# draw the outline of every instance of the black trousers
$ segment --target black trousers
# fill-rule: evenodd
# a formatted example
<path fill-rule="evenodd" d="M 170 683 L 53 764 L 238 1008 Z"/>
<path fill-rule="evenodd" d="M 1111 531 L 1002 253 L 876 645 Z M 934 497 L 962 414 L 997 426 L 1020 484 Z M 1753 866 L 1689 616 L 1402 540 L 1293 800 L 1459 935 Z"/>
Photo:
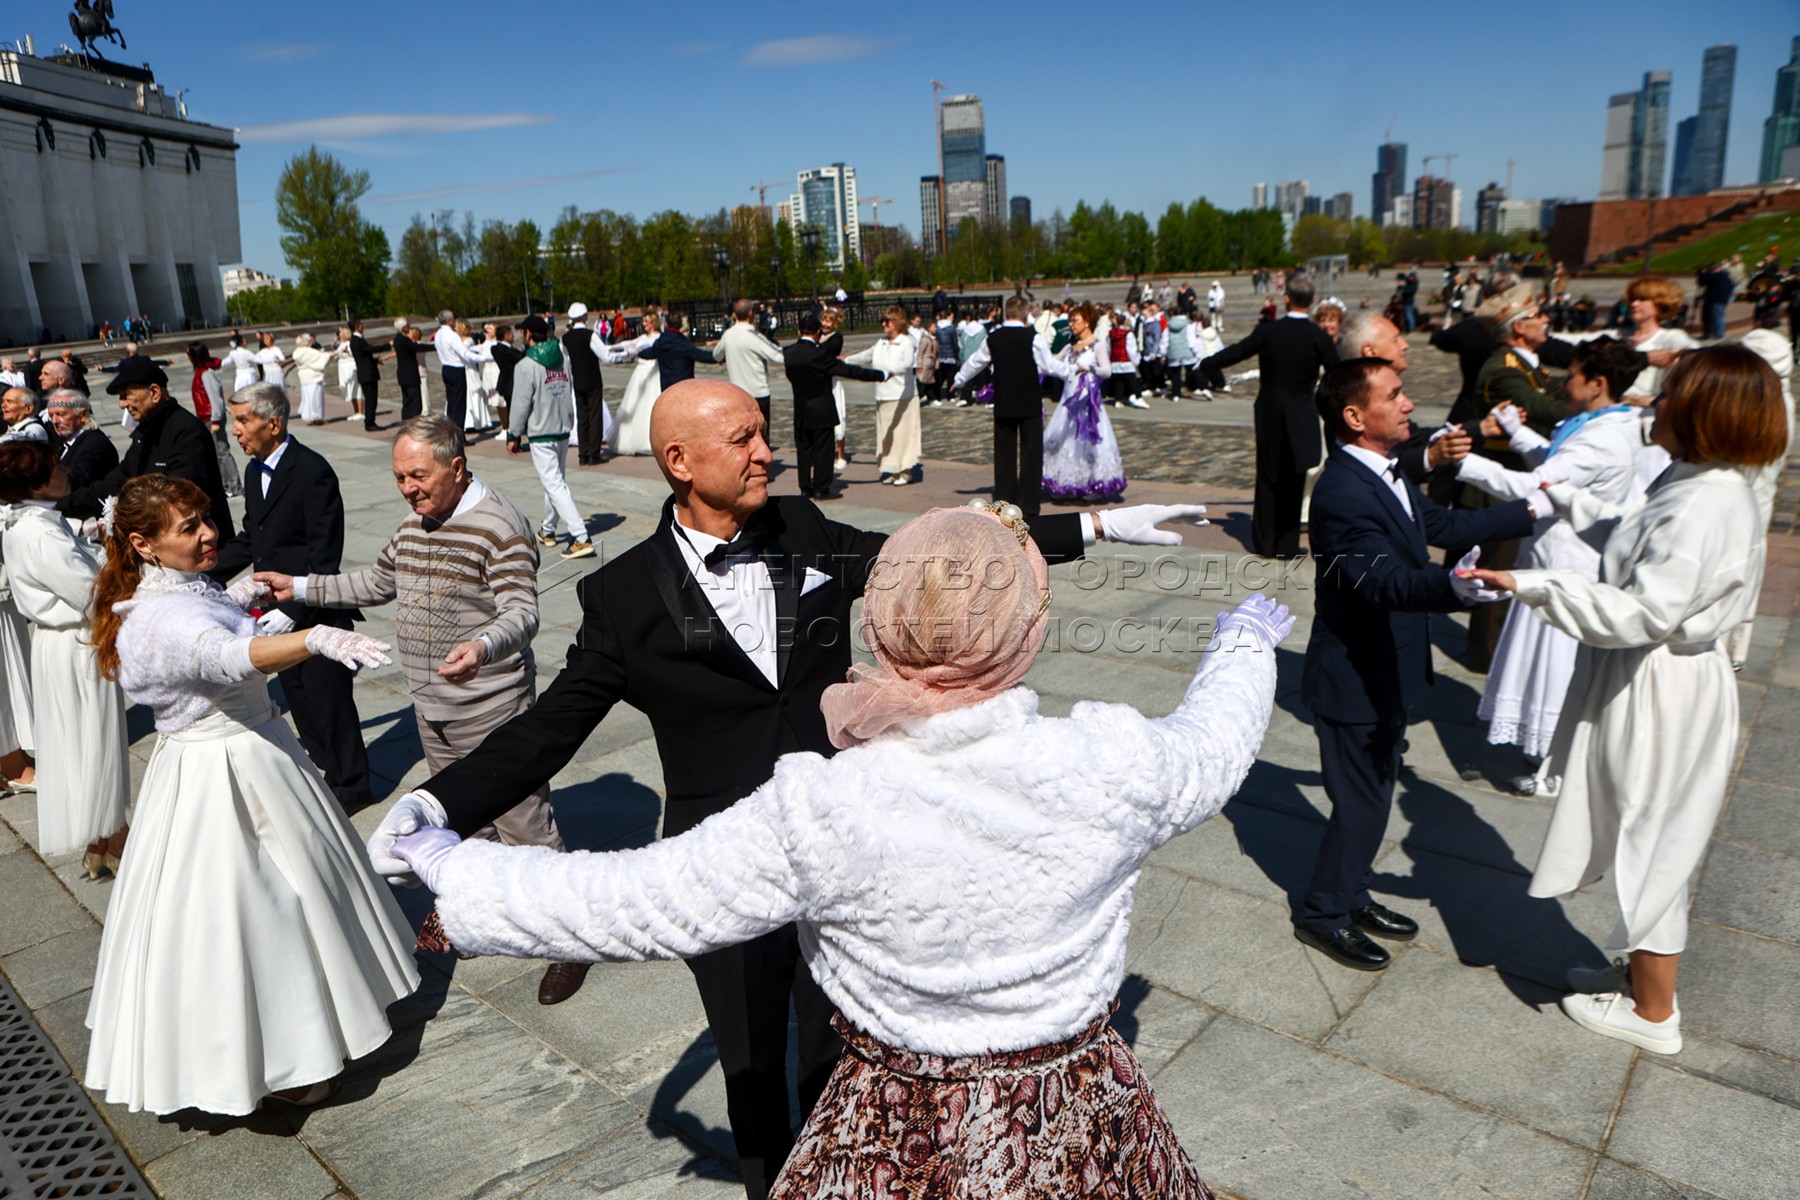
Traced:
<path fill-rule="evenodd" d="M 363 413 L 365 430 L 372 431 L 377 429 L 376 417 L 379 380 L 358 380 L 359 386 L 362 395 Z"/>
<path fill-rule="evenodd" d="M 1373 861 L 1388 823 L 1401 756 L 1401 742 L 1407 725 L 1403 714 L 1368 723 L 1341 723 L 1315 717 L 1315 732 L 1319 743 L 1323 783 L 1333 808 L 1308 887 L 1302 899 L 1298 922 L 1322 934 L 1349 925 L 1349 911 L 1371 904 L 1368 886 Z"/>
<path fill-rule="evenodd" d="M 835 1006 L 820 990 L 800 956 L 796 928 L 791 924 L 745 943 L 696 956 L 686 963 L 694 976 L 720 1060 L 727 1096 L 727 1110 L 748 1200 L 764 1200 L 794 1144 L 794 1125 L 790 1122 L 786 1070 L 790 997 L 797 1022 L 799 1119 L 803 1124 L 826 1086 L 844 1047 L 829 1022 Z"/>
<path fill-rule="evenodd" d="M 342 665 L 321 656 L 315 656 L 278 674 L 299 739 L 348 816 L 375 803 L 370 787 L 368 758 L 353 697 L 353 674 Z"/>
<path fill-rule="evenodd" d="M 1215 365 L 1201 366 L 1197 364 L 1192 370 L 1197 371 L 1200 377 L 1201 385 L 1210 390 L 1221 391 L 1226 389 L 1228 385 L 1222 369 Z M 1190 374 L 1189 386 L 1193 387 L 1193 378 Z"/>
<path fill-rule="evenodd" d="M 421 385 L 417 380 L 409 384 L 402 381 L 399 385 L 402 395 L 401 420 L 410 420 L 423 414 Z"/>
<path fill-rule="evenodd" d="M 1039 512 L 1042 491 L 1043 419 L 1040 413 L 1023 418 L 994 418 L 994 500 L 1017 504 L 1028 520 L 1036 518 Z"/>
<path fill-rule="evenodd" d="M 1272 463 L 1259 462 L 1254 491 L 1252 526 L 1253 551 L 1264 558 L 1300 556 L 1300 518 L 1305 486 L 1305 470 L 1295 470 L 1285 453 L 1269 456 L 1278 460 Z"/>
<path fill-rule="evenodd" d="M 602 458 L 604 440 L 603 387 L 598 386 L 590 390 L 576 391 L 575 398 L 579 436 L 578 462 L 593 462 Z"/>
<path fill-rule="evenodd" d="M 773 434 L 771 407 L 771 397 L 767 395 L 756 397 L 756 401 L 762 416 L 764 431 L 764 437 L 771 450 L 776 449 Z"/>
<path fill-rule="evenodd" d="M 796 426 L 796 452 L 799 489 L 803 495 L 816 496 L 826 493 L 832 483 L 835 454 L 835 442 L 832 425 L 814 429 Z"/>
<path fill-rule="evenodd" d="M 466 370 L 461 367 L 442 367 L 441 376 L 445 389 L 445 400 L 443 416 L 459 430 L 464 429 L 467 401 Z"/>

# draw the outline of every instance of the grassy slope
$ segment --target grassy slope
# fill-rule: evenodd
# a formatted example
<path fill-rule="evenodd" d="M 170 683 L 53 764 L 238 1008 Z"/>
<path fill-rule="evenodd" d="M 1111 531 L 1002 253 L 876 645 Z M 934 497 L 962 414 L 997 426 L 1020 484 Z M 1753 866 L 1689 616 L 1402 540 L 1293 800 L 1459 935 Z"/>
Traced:
<path fill-rule="evenodd" d="M 1736 254 L 1753 270 L 1773 244 L 1783 265 L 1800 255 L 1800 212 L 1784 212 L 1761 215 L 1709 238 L 1654 257 L 1651 270 L 1663 273 L 1689 273 Z M 1604 273 L 1619 274 L 1635 274 L 1642 270 L 1641 261 L 1607 267 Z"/>

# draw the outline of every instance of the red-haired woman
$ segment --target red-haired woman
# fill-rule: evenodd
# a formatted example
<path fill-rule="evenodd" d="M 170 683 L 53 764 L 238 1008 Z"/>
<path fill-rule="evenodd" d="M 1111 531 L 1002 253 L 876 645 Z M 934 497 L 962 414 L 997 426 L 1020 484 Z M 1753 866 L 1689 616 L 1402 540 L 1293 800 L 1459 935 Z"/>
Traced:
<path fill-rule="evenodd" d="M 263 678 L 318 653 L 353 669 L 387 663 L 385 644 L 349 630 L 325 628 L 261 637 L 245 609 L 268 593 L 248 579 L 224 591 L 202 573 L 216 564 L 218 536 L 203 492 L 187 481 L 151 473 L 128 480 L 119 492 L 91 605 L 91 641 L 100 666 L 133 700 L 151 706 L 160 738 L 145 772 L 130 838 L 110 904 L 86 1021 L 91 1031 L 86 1084 L 109 1101 L 164 1114 L 188 1107 L 228 1115 L 246 1115 L 271 1093 L 291 1103 L 314 1104 L 328 1096 L 345 1062 L 380 1047 L 392 1033 L 385 1009 L 418 986 L 410 929 L 385 884 L 372 874 L 356 834 L 273 703 Z"/>

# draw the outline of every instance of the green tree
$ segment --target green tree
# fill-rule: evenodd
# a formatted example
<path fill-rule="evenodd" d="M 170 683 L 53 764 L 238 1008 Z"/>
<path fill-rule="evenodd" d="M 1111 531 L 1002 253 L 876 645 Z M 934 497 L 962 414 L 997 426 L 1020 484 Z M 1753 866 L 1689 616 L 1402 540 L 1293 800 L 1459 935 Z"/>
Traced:
<path fill-rule="evenodd" d="M 283 232 L 280 242 L 286 263 L 300 275 L 294 300 L 300 315 L 327 316 L 346 311 L 373 311 L 383 298 L 387 244 L 385 237 L 373 238 L 356 202 L 371 188 L 367 171 L 350 171 L 333 157 L 311 146 L 284 165 L 276 188 L 277 220 Z"/>

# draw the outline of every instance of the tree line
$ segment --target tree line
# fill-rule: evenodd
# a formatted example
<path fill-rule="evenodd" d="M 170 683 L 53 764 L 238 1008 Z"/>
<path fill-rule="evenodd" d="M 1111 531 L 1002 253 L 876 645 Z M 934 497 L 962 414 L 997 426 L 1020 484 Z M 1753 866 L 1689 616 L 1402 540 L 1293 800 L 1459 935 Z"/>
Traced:
<path fill-rule="evenodd" d="M 1169 205 L 1153 224 L 1144 214 L 1082 201 L 1069 214 L 989 226 L 970 219 L 959 224 L 945 254 L 928 257 L 903 228 L 863 226 L 863 236 L 878 250 L 868 268 L 849 255 L 840 271 L 829 270 L 827 248 L 808 254 L 801 232 L 748 206 L 695 217 L 672 210 L 641 218 L 608 210 L 565 209 L 547 232 L 530 220 L 476 222 L 471 213 L 415 215 L 394 249 L 381 229 L 362 217 L 357 202 L 369 189 L 369 176 L 312 147 L 288 162 L 276 186 L 283 255 L 299 279 L 292 287 L 259 289 L 232 298 L 233 314 L 247 323 L 329 318 L 345 312 L 428 313 L 443 309 L 480 314 L 564 306 L 575 300 L 602 307 L 808 293 L 815 288 L 926 287 L 1030 279 L 1193 274 L 1281 266 L 1323 254 L 1346 254 L 1352 265 L 1454 259 L 1503 251 L 1530 253 L 1532 239 L 1445 231 L 1423 232 L 1309 215 L 1299 219 L 1290 237 L 1279 214 L 1270 210 L 1222 210 L 1203 198 Z"/>

